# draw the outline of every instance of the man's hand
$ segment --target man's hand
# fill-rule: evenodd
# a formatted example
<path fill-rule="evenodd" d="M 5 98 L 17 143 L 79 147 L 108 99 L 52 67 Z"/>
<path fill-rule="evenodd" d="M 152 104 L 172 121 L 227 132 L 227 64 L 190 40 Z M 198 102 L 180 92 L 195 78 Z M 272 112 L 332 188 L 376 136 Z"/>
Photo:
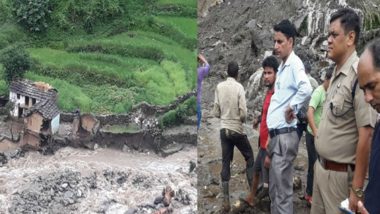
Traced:
<path fill-rule="evenodd" d="M 313 129 L 312 132 L 313 132 L 313 136 L 316 137 L 317 135 L 317 133 L 318 129 Z"/>
<path fill-rule="evenodd" d="M 359 200 L 360 202 L 361 198 L 357 197 L 353 191 L 351 190 L 350 189 L 349 205 L 350 210 L 354 212 L 357 212 L 358 208 L 358 205 L 357 207 Z"/>
<path fill-rule="evenodd" d="M 296 117 L 295 113 L 294 113 L 293 109 L 292 109 L 288 106 L 286 110 L 285 111 L 285 116 L 286 122 L 290 124 Z"/>
<path fill-rule="evenodd" d="M 358 212 L 360 212 L 362 214 L 370 214 L 368 212 L 361 201 L 359 201 L 357 205 L 358 205 Z"/>
<path fill-rule="evenodd" d="M 266 155 L 264 163 L 264 167 L 268 169 L 269 169 L 271 161 L 269 156 L 267 155 Z"/>
<path fill-rule="evenodd" d="M 205 65 L 203 64 L 208 64 L 207 60 L 205 58 L 202 54 L 198 54 L 198 58 L 197 56 L 199 62 L 201 63 L 199 64 Z"/>

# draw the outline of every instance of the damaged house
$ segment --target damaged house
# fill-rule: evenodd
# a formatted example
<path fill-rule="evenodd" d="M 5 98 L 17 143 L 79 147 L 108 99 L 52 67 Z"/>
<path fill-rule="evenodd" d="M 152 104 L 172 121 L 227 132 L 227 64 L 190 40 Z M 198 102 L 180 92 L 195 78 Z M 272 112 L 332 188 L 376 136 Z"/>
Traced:
<path fill-rule="evenodd" d="M 13 117 L 20 118 L 24 118 L 24 122 L 26 130 L 22 138 L 23 143 L 38 147 L 40 140 L 40 136 L 50 136 L 58 132 L 60 119 L 60 112 L 56 103 L 58 91 L 48 84 L 41 82 L 34 82 L 27 80 L 19 80 L 11 83 L 9 99 L 14 105 L 14 106 L 10 113 Z"/>

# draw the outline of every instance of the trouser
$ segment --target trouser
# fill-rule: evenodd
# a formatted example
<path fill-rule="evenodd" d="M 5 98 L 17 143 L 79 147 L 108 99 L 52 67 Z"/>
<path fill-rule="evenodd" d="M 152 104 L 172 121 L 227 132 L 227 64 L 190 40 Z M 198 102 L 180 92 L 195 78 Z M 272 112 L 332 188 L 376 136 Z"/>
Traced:
<path fill-rule="evenodd" d="M 303 132 L 307 130 L 307 123 L 297 123 L 297 133 L 299 140 L 303 137 L 302 136 Z"/>
<path fill-rule="evenodd" d="M 196 111 L 197 109 L 197 129 L 201 128 L 200 127 L 202 114 L 201 109 L 201 104 L 197 102 Z"/>
<path fill-rule="evenodd" d="M 316 161 L 315 166 L 314 178 L 313 191 L 313 201 L 311 209 L 311 214 L 321 214 L 340 213 L 339 207 L 342 201 L 349 197 L 349 189 L 348 172 L 338 172 L 324 169 L 318 161 Z"/>
<path fill-rule="evenodd" d="M 271 214 L 281 214 L 285 213 L 289 214 L 293 214 L 293 170 L 293 162 L 297 155 L 298 151 L 299 139 L 296 131 L 291 131 L 293 132 L 277 135 L 272 137 L 268 146 L 267 149 L 271 159 L 271 162 L 269 172 L 269 193 L 271 201 Z"/>
<path fill-rule="evenodd" d="M 269 171 L 264 165 L 266 155 L 267 155 L 266 151 L 267 150 L 260 147 L 257 155 L 256 160 L 254 164 L 254 172 L 256 173 L 260 173 L 260 183 L 269 183 Z"/>
<path fill-rule="evenodd" d="M 307 130 L 306 132 L 306 146 L 308 158 L 308 169 L 307 176 L 306 193 L 307 195 L 311 196 L 313 192 L 313 186 L 314 170 L 314 166 L 315 162 L 317 159 L 317 153 L 315 148 L 314 137 L 315 136 L 311 135 Z"/>
<path fill-rule="evenodd" d="M 230 165 L 233 159 L 234 147 L 235 146 L 237 147 L 245 159 L 246 163 L 246 168 L 248 169 L 253 167 L 254 163 L 254 157 L 252 149 L 250 144 L 246 135 L 241 134 L 231 131 L 227 131 L 230 132 L 226 134 L 226 129 L 221 129 L 220 132 L 221 143 L 222 149 L 222 165 L 221 178 L 223 182 L 229 181 L 230 179 Z M 250 183 L 251 181 L 252 180 L 248 181 Z"/>

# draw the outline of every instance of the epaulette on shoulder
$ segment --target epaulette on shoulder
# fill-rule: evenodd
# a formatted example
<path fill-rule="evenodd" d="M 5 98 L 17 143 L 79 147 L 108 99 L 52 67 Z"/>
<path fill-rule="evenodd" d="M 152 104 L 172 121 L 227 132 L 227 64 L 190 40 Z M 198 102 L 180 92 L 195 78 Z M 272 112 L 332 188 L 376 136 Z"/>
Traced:
<path fill-rule="evenodd" d="M 355 61 L 352 65 L 352 67 L 356 74 L 358 73 L 358 67 L 359 59 Z"/>

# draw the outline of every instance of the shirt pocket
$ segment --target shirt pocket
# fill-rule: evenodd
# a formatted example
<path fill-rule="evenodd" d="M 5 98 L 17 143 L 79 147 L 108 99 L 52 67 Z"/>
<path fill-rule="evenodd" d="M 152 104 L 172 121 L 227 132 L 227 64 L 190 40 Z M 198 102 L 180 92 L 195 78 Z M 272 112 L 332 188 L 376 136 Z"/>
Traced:
<path fill-rule="evenodd" d="M 329 115 L 332 119 L 341 118 L 343 119 L 353 117 L 354 115 L 352 99 L 351 94 L 351 89 L 344 85 L 338 88 L 336 93 L 331 100 L 328 107 L 329 107 Z"/>

